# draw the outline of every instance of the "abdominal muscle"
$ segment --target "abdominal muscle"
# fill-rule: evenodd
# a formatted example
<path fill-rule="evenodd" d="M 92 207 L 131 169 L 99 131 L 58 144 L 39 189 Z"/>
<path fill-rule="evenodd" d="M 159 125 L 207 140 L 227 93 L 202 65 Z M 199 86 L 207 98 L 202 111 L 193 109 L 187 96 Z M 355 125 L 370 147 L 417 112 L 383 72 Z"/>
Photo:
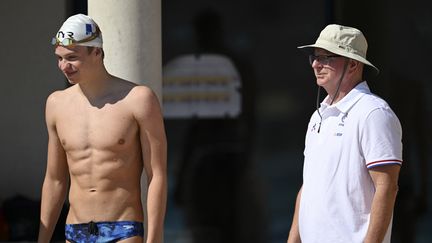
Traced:
<path fill-rule="evenodd" d="M 68 162 L 70 174 L 70 180 L 69 201 L 70 207 L 66 223 L 70 224 L 107 221 L 143 221 L 143 210 L 141 200 L 140 183 L 142 168 L 141 156 L 137 155 L 137 151 L 126 151 L 129 153 L 115 153 L 108 151 L 101 151 L 93 150 L 83 157 L 76 155 L 84 152 L 68 153 Z M 136 154 L 131 157 L 130 154 Z"/>

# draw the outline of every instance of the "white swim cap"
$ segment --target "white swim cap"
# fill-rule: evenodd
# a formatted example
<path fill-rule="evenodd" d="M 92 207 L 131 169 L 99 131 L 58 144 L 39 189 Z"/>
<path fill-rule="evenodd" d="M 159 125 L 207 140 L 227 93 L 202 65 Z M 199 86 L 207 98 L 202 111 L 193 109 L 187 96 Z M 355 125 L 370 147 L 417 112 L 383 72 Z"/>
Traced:
<path fill-rule="evenodd" d="M 102 35 L 100 31 L 98 26 L 94 20 L 88 16 L 83 14 L 77 14 L 68 18 L 63 24 L 59 30 L 56 35 L 52 40 L 52 45 L 60 45 L 65 46 L 76 45 L 98 47 L 102 48 L 103 41 L 102 40 Z"/>

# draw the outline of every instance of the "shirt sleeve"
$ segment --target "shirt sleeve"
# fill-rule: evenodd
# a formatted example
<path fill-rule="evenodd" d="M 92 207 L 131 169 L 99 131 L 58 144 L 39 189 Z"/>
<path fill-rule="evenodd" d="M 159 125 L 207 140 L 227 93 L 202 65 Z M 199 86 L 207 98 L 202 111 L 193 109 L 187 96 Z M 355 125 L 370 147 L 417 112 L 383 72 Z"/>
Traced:
<path fill-rule="evenodd" d="M 362 148 L 367 168 L 369 169 L 374 167 L 393 164 L 402 165 L 402 129 L 399 121 L 397 117 L 391 109 L 387 107 L 382 108 L 377 108 L 371 111 L 365 120 L 365 123 L 362 132 L 361 141 L 360 141 Z"/>

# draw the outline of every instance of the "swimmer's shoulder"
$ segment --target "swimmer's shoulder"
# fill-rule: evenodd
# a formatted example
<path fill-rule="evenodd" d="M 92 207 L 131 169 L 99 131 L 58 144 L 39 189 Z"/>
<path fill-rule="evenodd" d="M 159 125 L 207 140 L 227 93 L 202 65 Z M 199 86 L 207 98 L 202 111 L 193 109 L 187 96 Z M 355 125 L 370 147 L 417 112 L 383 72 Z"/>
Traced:
<path fill-rule="evenodd" d="M 74 93 L 76 93 L 76 89 L 75 85 L 62 90 L 58 90 L 54 91 L 47 97 L 47 101 L 46 102 L 48 107 L 49 103 L 53 105 L 61 103 L 68 99 L 69 99 L 74 96 Z"/>

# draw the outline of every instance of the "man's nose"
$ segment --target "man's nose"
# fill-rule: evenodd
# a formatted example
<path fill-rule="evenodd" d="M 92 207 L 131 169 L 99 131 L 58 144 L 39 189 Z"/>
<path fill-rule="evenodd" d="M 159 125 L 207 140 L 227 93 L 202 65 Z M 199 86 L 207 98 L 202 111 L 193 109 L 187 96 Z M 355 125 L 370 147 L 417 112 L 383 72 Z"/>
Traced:
<path fill-rule="evenodd" d="M 317 68 L 322 66 L 322 65 L 318 60 L 314 59 L 311 64 L 312 68 Z"/>
<path fill-rule="evenodd" d="M 71 65 L 68 61 L 62 60 L 60 61 L 59 62 L 59 66 L 61 70 L 66 70 L 71 68 Z"/>

